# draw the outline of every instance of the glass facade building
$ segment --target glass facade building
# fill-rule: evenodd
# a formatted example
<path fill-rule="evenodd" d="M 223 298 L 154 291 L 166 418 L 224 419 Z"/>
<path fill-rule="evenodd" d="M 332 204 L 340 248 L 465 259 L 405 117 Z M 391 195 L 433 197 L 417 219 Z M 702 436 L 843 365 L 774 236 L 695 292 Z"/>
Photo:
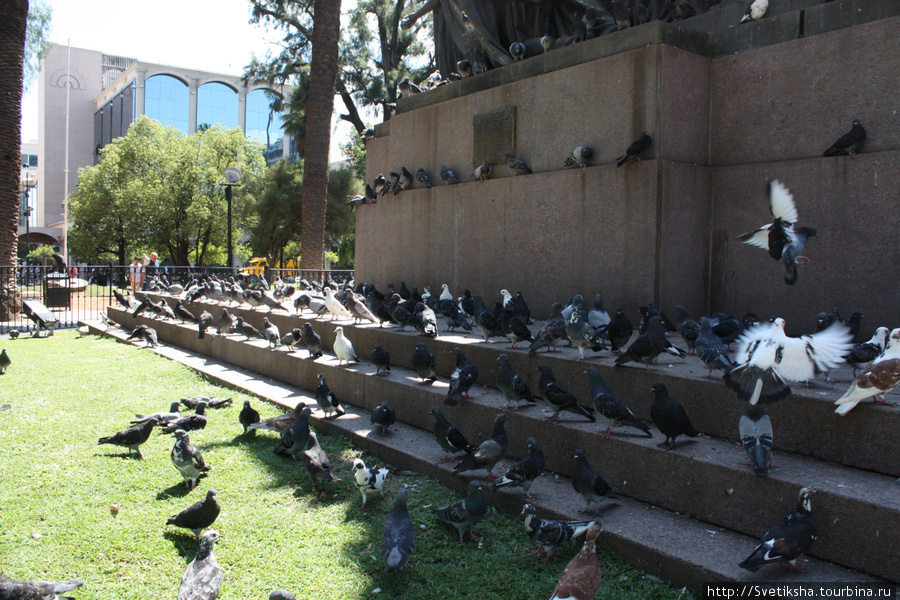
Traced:
<path fill-rule="evenodd" d="M 144 114 L 159 121 L 165 126 L 173 126 L 185 133 L 190 133 L 189 128 L 190 98 L 188 85 L 179 79 L 169 75 L 154 75 L 145 81 L 145 107 Z"/>
<path fill-rule="evenodd" d="M 215 81 L 199 86 L 197 93 L 197 128 L 201 129 L 218 123 L 227 128 L 237 127 L 239 123 L 238 114 L 238 92 L 230 86 Z"/>

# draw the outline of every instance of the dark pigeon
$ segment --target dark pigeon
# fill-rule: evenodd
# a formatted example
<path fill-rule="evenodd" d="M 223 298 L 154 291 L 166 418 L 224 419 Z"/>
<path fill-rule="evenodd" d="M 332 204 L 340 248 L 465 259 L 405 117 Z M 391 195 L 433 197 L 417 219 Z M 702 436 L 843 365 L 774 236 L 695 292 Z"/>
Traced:
<path fill-rule="evenodd" d="M 420 168 L 417 172 L 416 177 L 417 181 L 419 181 L 426 189 L 430 189 L 431 185 L 430 178 L 427 172 L 424 168 Z"/>
<path fill-rule="evenodd" d="M 376 407 L 372 412 L 370 416 L 370 423 L 379 427 L 381 436 L 386 435 L 390 426 L 394 424 L 396 420 L 396 415 L 394 410 L 387 402 L 383 402 L 380 406 Z"/>
<path fill-rule="evenodd" d="M 440 508 L 432 508 L 432 511 L 438 519 L 448 522 L 456 528 L 459 534 L 459 544 L 464 542 L 464 534 L 468 531 L 472 540 L 477 539 L 471 529 L 487 516 L 487 504 L 481 494 L 482 489 L 479 483 L 473 480 L 469 484 L 469 494 L 466 498 Z"/>
<path fill-rule="evenodd" d="M 380 345 L 376 344 L 373 349 L 370 356 L 372 362 L 376 367 L 376 376 L 385 376 L 389 374 L 391 370 L 390 357 L 389 353 Z"/>
<path fill-rule="evenodd" d="M 508 167 L 513 171 L 514 175 L 527 174 L 532 174 L 533 172 L 525 162 L 519 159 L 510 153 L 507 153 L 505 160 Z"/>
<path fill-rule="evenodd" d="M 211 313 L 204 311 L 201 315 L 198 321 L 198 339 L 204 339 L 206 331 L 212 323 L 213 317 Z"/>
<path fill-rule="evenodd" d="M 700 320 L 700 332 L 695 341 L 695 351 L 697 355 L 704 363 L 708 371 L 707 378 L 711 378 L 713 369 L 718 369 L 726 373 L 735 368 L 728 355 L 726 345 L 720 337 L 714 334 L 708 317 L 704 316 Z"/>
<path fill-rule="evenodd" d="M 440 176 L 446 185 L 454 184 L 458 184 L 458 179 L 454 171 L 446 166 L 447 165 L 442 165 L 440 172 Z"/>
<path fill-rule="evenodd" d="M 496 358 L 500 365 L 496 383 L 497 388 L 502 392 L 507 399 L 507 407 L 518 411 L 519 402 L 523 401 L 531 403 L 536 402 L 526 382 L 518 375 L 512 369 L 508 355 L 501 354 Z"/>
<path fill-rule="evenodd" d="M 608 438 L 614 429 L 625 426 L 634 427 L 644 432 L 648 437 L 652 437 L 649 427 L 642 421 L 636 418 L 632 411 L 628 408 L 614 392 L 608 388 L 598 370 L 592 366 L 584 370 L 590 379 L 592 403 L 594 409 L 594 413 L 608 428 L 603 432 L 604 438 Z"/>
<path fill-rule="evenodd" d="M 613 352 L 617 352 L 627 344 L 633 334 L 634 330 L 633 324 L 627 317 L 623 308 L 618 307 L 607 328 L 607 335 Z"/>
<path fill-rule="evenodd" d="M 601 500 L 608 497 L 614 497 L 614 492 L 607 482 L 599 475 L 592 470 L 588 463 L 585 450 L 583 449 L 577 449 L 574 456 L 576 464 L 572 480 L 573 487 L 585 500 L 587 504 L 586 509 L 580 512 L 587 514 L 596 514 L 596 510 L 591 508 L 595 501 Z"/>
<path fill-rule="evenodd" d="M 251 338 L 266 339 L 266 335 L 259 331 L 256 327 L 249 323 L 245 322 L 241 315 L 235 318 L 234 330 L 239 334 L 246 336 L 246 340 L 250 340 Z"/>
<path fill-rule="evenodd" d="M 691 424 L 684 407 L 669 396 L 666 386 L 660 383 L 656 383 L 651 388 L 654 394 L 653 403 L 651 407 L 651 417 L 654 423 L 667 439 L 657 446 L 670 450 L 675 450 L 675 439 L 680 435 L 685 435 L 689 437 L 697 437 L 699 434 Z"/>
<path fill-rule="evenodd" d="M 789 565 L 793 571 L 805 572 L 805 569 L 796 566 L 796 560 L 808 551 L 817 538 L 817 527 L 811 511 L 810 497 L 817 492 L 813 489 L 805 486 L 799 493 L 796 510 L 782 517 L 769 529 L 753 552 L 743 561 L 738 566 L 751 572 L 756 572 L 765 564 L 779 562 Z"/>
<path fill-rule="evenodd" d="M 760 405 L 752 405 L 740 419 L 739 424 L 739 435 L 743 446 L 757 475 L 763 477 L 767 476 L 769 467 L 774 465 L 772 460 L 773 432 L 771 421 Z"/>
<path fill-rule="evenodd" d="M 514 486 L 522 487 L 527 498 L 533 498 L 529 492 L 532 483 L 541 475 L 545 465 L 545 458 L 543 453 L 534 437 L 529 437 L 527 441 L 528 454 L 524 458 L 508 469 L 502 478 L 492 486 L 493 492 L 502 487 Z"/>
<path fill-rule="evenodd" d="M 450 383 L 447 394 L 443 402 L 449 406 L 456 406 L 462 397 L 469 398 L 468 392 L 472 385 L 476 382 L 479 373 L 477 365 L 466 357 L 459 348 L 453 348 L 452 351 L 456 356 L 456 367 L 450 378 Z"/>
<path fill-rule="evenodd" d="M 435 417 L 434 434 L 435 438 L 438 443 L 445 452 L 445 456 L 439 460 L 444 461 L 456 461 L 451 455 L 461 452 L 469 453 L 474 452 L 475 448 L 469 444 L 463 434 L 449 423 L 441 410 L 437 408 L 433 408 L 429 413 Z"/>
<path fill-rule="evenodd" d="M 226 308 L 223 308 L 219 319 L 217 322 L 217 333 L 221 335 L 227 334 L 232 330 L 234 325 L 234 321 L 233 317 L 229 314 Z"/>
<path fill-rule="evenodd" d="M 290 454 L 294 461 L 299 462 L 303 453 L 306 449 L 310 434 L 309 421 L 312 412 L 310 408 L 304 406 L 293 424 L 281 432 L 281 437 L 280 444 L 274 448 L 275 453 L 282 455 Z"/>
<path fill-rule="evenodd" d="M 646 332 L 638 337 L 615 361 L 615 366 L 620 366 L 631 361 L 645 363 L 647 370 L 654 363 L 659 354 L 665 351 L 681 357 L 685 356 L 684 352 L 670 343 L 666 337 L 660 317 L 656 316 L 650 318 Z"/>
<path fill-rule="evenodd" d="M 859 149 L 866 137 L 866 132 L 862 124 L 858 119 L 853 119 L 851 130 L 842 136 L 831 145 L 823 154 L 824 157 L 831 157 L 845 154 L 852 156 Z"/>
<path fill-rule="evenodd" d="M 319 408 L 324 412 L 326 420 L 344 415 L 345 411 L 341 407 L 339 402 L 332 391 L 328 386 L 325 381 L 323 373 L 317 373 L 317 380 L 318 382 L 315 397 Z"/>
<path fill-rule="evenodd" d="M 187 432 L 206 428 L 208 420 L 206 414 L 207 402 L 202 401 L 197 404 L 195 410 L 195 414 L 186 415 L 169 422 L 163 429 L 162 433 L 167 434 L 173 434 L 180 429 Z"/>
<path fill-rule="evenodd" d="M 309 353 L 309 358 L 313 360 L 322 356 L 323 356 L 322 345 L 322 337 L 317 333 L 309 322 L 303 323 L 303 341 Z"/>
<path fill-rule="evenodd" d="M 557 419 L 561 411 L 565 410 L 584 417 L 593 423 L 597 418 L 587 409 L 579 403 L 577 397 L 573 394 L 563 385 L 556 380 L 551 367 L 545 364 L 539 364 L 536 370 L 541 373 L 538 385 L 538 394 L 553 412 L 550 421 Z"/>
<path fill-rule="evenodd" d="M 152 418 L 146 422 L 117 433 L 111 436 L 99 438 L 98 445 L 103 444 L 111 444 L 125 447 L 136 451 L 138 458 L 143 458 L 139 447 L 148 440 L 153 429 L 158 423 L 157 419 Z"/>
<path fill-rule="evenodd" d="M 260 415 L 256 410 L 251 407 L 249 400 L 245 400 L 243 407 L 239 414 L 239 421 L 244 429 L 244 433 L 247 433 L 248 427 L 255 423 L 260 423 Z"/>
<path fill-rule="evenodd" d="M 556 301 L 551 308 L 551 313 L 547 320 L 542 325 L 541 329 L 528 349 L 528 354 L 532 356 L 542 347 L 547 347 L 548 351 L 555 351 L 556 342 L 562 338 L 565 334 L 566 323 L 562 316 L 563 305 Z"/>
<path fill-rule="evenodd" d="M 688 349 L 688 353 L 693 353 L 696 340 L 700 333 L 700 324 L 695 320 L 691 318 L 683 305 L 678 305 L 674 308 L 678 322 L 677 327 L 678 331 L 685 343 Z"/>
<path fill-rule="evenodd" d="M 312 480 L 314 489 L 318 480 L 326 482 L 338 482 L 342 480 L 334 476 L 331 471 L 330 461 L 326 453 L 319 444 L 316 432 L 310 432 L 309 435 L 306 449 L 302 455 L 303 462 Z"/>
<path fill-rule="evenodd" d="M 492 474 L 492 469 L 506 454 L 508 450 L 508 438 L 504 425 L 507 420 L 506 415 L 501 413 L 496 416 L 491 437 L 484 441 L 471 453 L 464 456 L 458 464 L 453 467 L 456 472 L 471 470 L 485 469 L 488 474 L 488 480 L 492 481 L 497 478 Z"/>
<path fill-rule="evenodd" d="M 168 518 L 166 524 L 191 530 L 199 543 L 201 531 L 212 526 L 219 514 L 221 509 L 216 497 L 217 493 L 215 489 L 210 489 L 203 500 L 198 501 L 174 515 Z"/>
<path fill-rule="evenodd" d="M 435 365 L 435 359 L 434 354 L 428 351 L 424 343 L 418 342 L 415 347 L 411 362 L 414 369 L 419 377 L 422 379 L 422 383 L 430 383 L 436 380 L 437 376 L 434 369 Z"/>
<path fill-rule="evenodd" d="M 544 563 L 551 557 L 556 548 L 585 533 L 595 521 L 571 521 L 551 520 L 539 518 L 535 506 L 526 502 L 521 512 L 524 522 L 526 532 L 532 540 L 538 544 L 539 548 L 534 554 L 545 552 Z"/>
<path fill-rule="evenodd" d="M 627 148 L 624 154 L 617 159 L 617 167 L 620 167 L 628 163 L 636 160 L 641 163 L 640 155 L 651 147 L 652 143 L 652 137 L 647 133 L 645 132 Z"/>

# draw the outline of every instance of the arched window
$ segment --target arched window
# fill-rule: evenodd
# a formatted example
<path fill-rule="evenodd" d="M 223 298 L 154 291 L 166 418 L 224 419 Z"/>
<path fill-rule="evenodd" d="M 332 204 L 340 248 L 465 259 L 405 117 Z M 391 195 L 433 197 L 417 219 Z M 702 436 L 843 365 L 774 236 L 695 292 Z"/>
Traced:
<path fill-rule="evenodd" d="M 199 130 L 204 126 L 211 126 L 218 123 L 228 128 L 238 127 L 238 96 L 237 92 L 225 84 L 214 82 L 210 82 L 199 87 L 197 94 L 197 126 Z"/>
<path fill-rule="evenodd" d="M 247 138 L 257 140 L 267 146 L 266 157 L 269 162 L 281 159 L 283 154 L 282 141 L 283 135 L 282 124 L 283 100 L 279 95 L 269 90 L 257 89 L 247 94 L 246 105 L 246 119 L 245 134 Z"/>
<path fill-rule="evenodd" d="M 147 79 L 145 85 L 145 114 L 159 121 L 165 126 L 171 125 L 188 134 L 189 112 L 189 93 L 188 86 L 177 78 L 167 75 L 156 75 Z"/>

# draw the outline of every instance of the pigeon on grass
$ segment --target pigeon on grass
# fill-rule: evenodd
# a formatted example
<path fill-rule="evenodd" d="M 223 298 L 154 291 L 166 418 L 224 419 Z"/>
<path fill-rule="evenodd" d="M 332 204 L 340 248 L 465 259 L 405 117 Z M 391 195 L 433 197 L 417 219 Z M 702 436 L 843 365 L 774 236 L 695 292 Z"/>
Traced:
<path fill-rule="evenodd" d="M 143 458 L 139 447 L 149 439 L 151 432 L 158 422 L 155 418 L 151 419 L 143 423 L 122 431 L 116 433 L 111 436 L 103 437 L 99 438 L 98 445 L 103 444 L 111 444 L 126 447 L 137 452 L 137 458 Z"/>
<path fill-rule="evenodd" d="M 596 541 L 601 531 L 601 526 L 599 522 L 594 522 L 588 529 L 586 533 L 586 539 L 581 550 L 566 566 L 554 591 L 551 600 L 592 600 L 598 594 L 602 580 L 602 572 L 596 552 Z"/>
<path fill-rule="evenodd" d="M 176 440 L 170 454 L 173 465 L 183 477 L 186 487 L 190 490 L 194 489 L 201 474 L 208 472 L 211 468 L 206 463 L 201 451 L 192 445 L 191 445 L 188 433 L 182 429 L 178 429 L 174 433 Z"/>
<path fill-rule="evenodd" d="M 177 600 L 213 600 L 217 597 L 221 587 L 224 575 L 213 554 L 213 547 L 216 541 L 223 538 L 216 530 L 210 530 L 202 535 L 199 546 L 199 552 L 184 572 L 178 593 Z"/>
<path fill-rule="evenodd" d="M 381 551 L 386 573 L 400 572 L 407 563 L 415 548 L 415 527 L 409 515 L 407 505 L 407 496 L 408 492 L 405 486 L 398 490 L 393 508 L 385 520 L 382 532 L 382 538 Z"/>
<path fill-rule="evenodd" d="M 440 508 L 432 508 L 433 514 L 439 519 L 449 523 L 455 527 L 459 534 L 459 544 L 464 543 L 464 535 L 468 530 L 471 540 L 479 539 L 474 534 L 473 527 L 487 516 L 487 504 L 482 496 L 482 486 L 474 480 L 469 482 L 469 492 L 467 497 Z"/>
<path fill-rule="evenodd" d="M 166 524 L 191 530 L 194 534 L 198 542 L 200 541 L 200 532 L 209 527 L 214 523 L 220 512 L 221 508 L 216 497 L 217 493 L 215 489 L 210 489 L 204 499 L 196 502 L 178 513 L 168 518 Z"/>
<path fill-rule="evenodd" d="M 379 467 L 367 468 L 363 460 L 358 458 L 353 460 L 354 482 L 362 497 L 362 501 L 361 510 L 365 510 L 366 506 L 367 498 L 369 494 L 379 494 L 384 500 L 384 487 L 385 481 L 389 473 L 388 469 Z"/>
<path fill-rule="evenodd" d="M 556 548 L 585 533 L 595 522 L 594 520 L 582 521 L 569 521 L 544 519 L 538 517 L 536 507 L 527 502 L 520 513 L 523 519 L 526 532 L 531 539 L 540 546 L 533 554 L 538 556 L 542 551 L 545 555 L 542 561 L 546 562 L 553 554 Z"/>

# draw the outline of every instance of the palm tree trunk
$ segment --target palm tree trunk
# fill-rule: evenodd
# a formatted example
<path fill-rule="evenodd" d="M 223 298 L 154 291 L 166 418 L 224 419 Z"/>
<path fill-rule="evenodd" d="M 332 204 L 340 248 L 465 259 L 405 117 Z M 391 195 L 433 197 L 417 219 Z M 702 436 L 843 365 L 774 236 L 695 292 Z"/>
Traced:
<path fill-rule="evenodd" d="M 0 321 L 9 320 L 10 315 L 17 314 L 21 308 L 20 293 L 16 284 L 17 235 L 20 200 L 19 196 L 21 157 L 21 145 L 20 132 L 24 53 L 28 6 L 28 0 L 3 0 L 0 4 L 0 267 L 11 267 L 3 270 L 0 286 Z"/>
<path fill-rule="evenodd" d="M 304 171 L 301 205 L 301 238 L 302 248 L 301 269 L 321 269 L 324 264 L 324 240 L 329 152 L 331 133 L 331 122 L 334 106 L 335 83 L 338 65 L 338 45 L 340 30 L 340 0 L 315 0 L 310 79 L 306 125 Z"/>

